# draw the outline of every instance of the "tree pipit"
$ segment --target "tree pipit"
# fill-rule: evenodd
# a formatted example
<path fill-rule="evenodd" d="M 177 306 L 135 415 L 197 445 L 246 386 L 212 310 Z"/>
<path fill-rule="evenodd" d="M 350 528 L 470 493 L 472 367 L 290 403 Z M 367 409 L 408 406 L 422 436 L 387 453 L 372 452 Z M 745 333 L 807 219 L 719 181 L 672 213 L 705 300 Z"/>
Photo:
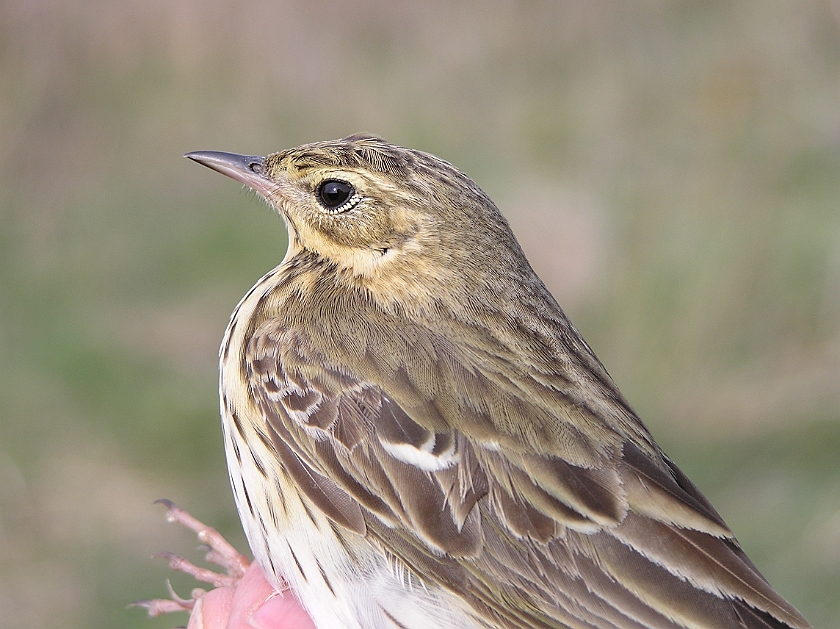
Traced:
<path fill-rule="evenodd" d="M 215 152 L 191 152 L 187 157 L 252 187 L 285 219 L 290 243 L 283 262 L 259 280 L 235 308 L 220 350 L 223 433 L 233 492 L 253 554 L 277 588 L 287 584 L 321 629 L 544 628 L 589 629 L 667 629 L 806 628 L 809 624 L 765 582 L 714 508 L 660 448 L 531 267 L 500 212 L 472 180 L 442 159 L 364 135 L 316 143 L 261 157 Z"/>

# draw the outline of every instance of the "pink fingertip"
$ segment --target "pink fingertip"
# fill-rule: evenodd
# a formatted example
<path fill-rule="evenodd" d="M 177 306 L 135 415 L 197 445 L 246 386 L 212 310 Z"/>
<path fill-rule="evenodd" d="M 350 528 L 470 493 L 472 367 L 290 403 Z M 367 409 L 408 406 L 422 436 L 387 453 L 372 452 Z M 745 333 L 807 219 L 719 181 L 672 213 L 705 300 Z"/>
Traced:
<path fill-rule="evenodd" d="M 273 596 L 254 613 L 248 620 L 248 624 L 255 629 L 316 629 L 314 623 L 296 599 L 290 594 Z"/>
<path fill-rule="evenodd" d="M 225 629 L 230 615 L 234 592 L 234 588 L 218 588 L 208 593 L 197 601 L 191 613 L 188 629 Z"/>

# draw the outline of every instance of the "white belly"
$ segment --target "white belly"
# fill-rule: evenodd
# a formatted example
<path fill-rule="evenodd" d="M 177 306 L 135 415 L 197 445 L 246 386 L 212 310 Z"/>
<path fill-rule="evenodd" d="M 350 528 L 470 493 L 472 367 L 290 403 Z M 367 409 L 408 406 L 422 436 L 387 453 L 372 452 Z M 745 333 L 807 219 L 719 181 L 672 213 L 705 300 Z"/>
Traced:
<path fill-rule="evenodd" d="M 239 438 L 234 427 L 225 421 L 225 440 L 229 469 L 237 469 L 241 458 L 241 474 L 231 473 L 233 492 L 246 535 L 255 557 L 274 586 L 281 590 L 284 579 L 320 629 L 479 629 L 479 625 L 455 596 L 435 585 L 427 586 L 410 573 L 400 560 L 387 558 L 361 536 L 351 533 L 351 543 L 337 539 L 333 524 L 312 505 L 306 510 L 297 492 L 288 492 L 284 497 L 285 513 L 275 513 L 279 526 L 275 528 L 266 498 L 266 491 L 275 491 L 274 479 L 277 462 L 268 450 L 254 452 L 268 473 L 270 481 L 259 471 L 251 455 L 243 451 L 244 444 L 239 441 L 240 457 L 236 457 L 233 440 Z M 264 447 L 256 438 L 258 451 Z"/>

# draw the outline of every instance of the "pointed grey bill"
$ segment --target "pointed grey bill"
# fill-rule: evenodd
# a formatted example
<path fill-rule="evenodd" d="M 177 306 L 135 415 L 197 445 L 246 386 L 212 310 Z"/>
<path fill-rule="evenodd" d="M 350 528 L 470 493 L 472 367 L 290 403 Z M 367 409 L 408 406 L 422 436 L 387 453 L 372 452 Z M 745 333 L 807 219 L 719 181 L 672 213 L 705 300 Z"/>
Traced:
<path fill-rule="evenodd" d="M 228 176 L 248 186 L 266 197 L 270 197 L 276 189 L 276 185 L 265 175 L 264 168 L 265 159 L 261 156 L 243 155 L 232 153 L 216 151 L 198 151 L 186 153 L 184 156 L 211 169 Z"/>

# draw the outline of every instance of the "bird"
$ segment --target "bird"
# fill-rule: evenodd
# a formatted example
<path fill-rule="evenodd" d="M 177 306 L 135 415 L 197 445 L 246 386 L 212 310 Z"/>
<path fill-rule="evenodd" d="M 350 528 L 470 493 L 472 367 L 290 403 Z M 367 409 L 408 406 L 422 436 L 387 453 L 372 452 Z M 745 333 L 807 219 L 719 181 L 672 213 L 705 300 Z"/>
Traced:
<path fill-rule="evenodd" d="M 233 494 L 253 556 L 277 589 L 287 584 L 320 629 L 807 629 L 810 624 L 767 583 L 712 505 L 660 447 L 531 266 L 501 212 L 473 180 L 447 161 L 422 151 L 396 146 L 372 135 L 357 134 L 339 140 L 310 143 L 262 157 L 215 151 L 190 152 L 184 156 L 250 187 L 284 218 L 289 248 L 280 264 L 261 278 L 235 307 L 220 348 L 220 402 L 224 444 Z"/>

